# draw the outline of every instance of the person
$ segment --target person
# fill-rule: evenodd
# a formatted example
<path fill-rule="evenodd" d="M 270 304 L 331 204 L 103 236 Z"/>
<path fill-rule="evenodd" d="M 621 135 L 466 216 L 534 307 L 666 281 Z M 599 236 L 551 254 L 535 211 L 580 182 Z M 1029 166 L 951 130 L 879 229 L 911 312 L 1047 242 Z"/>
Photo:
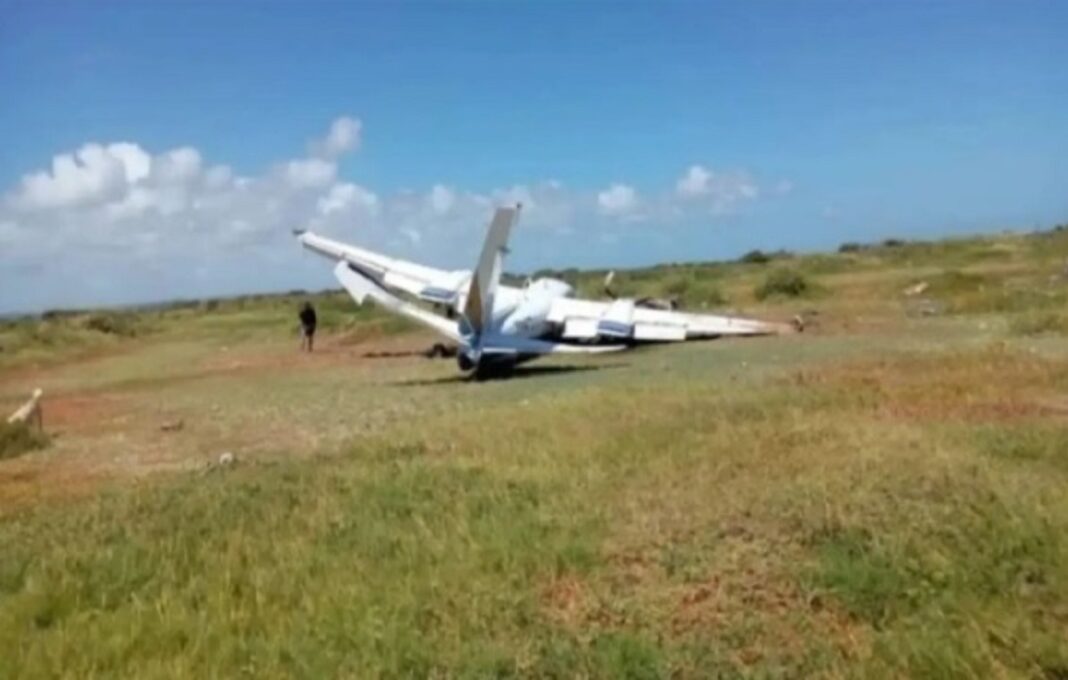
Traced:
<path fill-rule="evenodd" d="M 308 352 L 312 352 L 315 332 L 317 323 L 317 318 L 315 310 L 311 303 L 307 301 L 305 301 L 299 313 L 299 317 L 302 329 L 301 342 L 301 349 Z"/>

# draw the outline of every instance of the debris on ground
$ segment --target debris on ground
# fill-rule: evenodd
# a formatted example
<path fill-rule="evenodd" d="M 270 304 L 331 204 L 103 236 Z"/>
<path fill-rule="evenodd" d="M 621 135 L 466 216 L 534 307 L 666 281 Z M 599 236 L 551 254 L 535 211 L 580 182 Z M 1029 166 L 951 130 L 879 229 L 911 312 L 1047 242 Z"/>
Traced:
<path fill-rule="evenodd" d="M 164 423 L 160 425 L 160 430 L 166 432 L 174 432 L 181 431 L 184 427 L 184 420 L 180 419 L 169 421 Z"/>
<path fill-rule="evenodd" d="M 27 401 L 8 417 L 6 422 L 0 423 L 0 459 L 14 457 L 32 450 L 43 448 L 49 444 L 49 439 L 45 434 L 43 428 L 43 417 L 41 403 L 43 391 L 38 387 Z"/>
<path fill-rule="evenodd" d="M 944 313 L 946 308 L 944 303 L 927 298 L 913 301 L 905 307 L 907 316 L 922 316 L 927 317 L 940 315 Z"/>
<path fill-rule="evenodd" d="M 906 296 L 912 297 L 923 294 L 929 287 L 929 283 L 926 281 L 922 281 L 908 287 L 903 291 Z"/>
<path fill-rule="evenodd" d="M 39 432 L 43 429 L 43 416 L 40 402 L 43 392 L 40 388 L 34 390 L 30 399 L 17 409 L 7 420 L 7 424 L 34 424 Z"/>
<path fill-rule="evenodd" d="M 448 345 L 441 343 L 436 343 L 423 354 L 428 358 L 446 358 L 455 357 L 458 351 L 455 346 Z"/>
<path fill-rule="evenodd" d="M 816 309 L 805 309 L 793 317 L 791 324 L 796 332 L 803 332 L 807 329 L 819 326 L 819 318 L 820 312 Z"/>

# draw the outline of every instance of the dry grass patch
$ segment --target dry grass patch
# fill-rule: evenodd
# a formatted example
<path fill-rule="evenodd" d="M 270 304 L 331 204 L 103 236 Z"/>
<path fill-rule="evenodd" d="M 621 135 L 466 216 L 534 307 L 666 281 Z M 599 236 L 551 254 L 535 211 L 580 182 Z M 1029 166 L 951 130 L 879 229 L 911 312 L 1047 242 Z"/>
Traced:
<path fill-rule="evenodd" d="M 978 423 L 1047 417 L 1063 417 L 1068 411 L 1059 402 L 1068 392 L 1068 362 L 1008 349 L 999 344 L 980 351 L 956 352 L 902 356 L 876 361 L 864 360 L 833 367 L 799 370 L 792 378 L 793 383 L 804 388 L 821 389 L 832 398 L 841 398 L 843 407 L 882 419 L 930 422 L 960 420 Z"/>

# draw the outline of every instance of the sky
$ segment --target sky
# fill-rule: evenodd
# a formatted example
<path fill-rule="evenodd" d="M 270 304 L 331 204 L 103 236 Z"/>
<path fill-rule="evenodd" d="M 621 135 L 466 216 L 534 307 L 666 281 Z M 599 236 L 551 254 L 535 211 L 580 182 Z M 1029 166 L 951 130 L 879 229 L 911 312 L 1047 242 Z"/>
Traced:
<path fill-rule="evenodd" d="M 1068 3 L 1051 0 L 960 1 L 544 2 L 86 2 L 0 2 L 0 313 L 333 286 L 329 265 L 298 249 L 289 231 L 302 228 L 446 269 L 472 267 L 494 205 L 523 202 L 523 218 L 513 237 L 509 271 L 574 266 L 628 266 L 734 257 L 750 249 L 830 250 L 842 242 L 1043 228 L 1068 220 Z"/>

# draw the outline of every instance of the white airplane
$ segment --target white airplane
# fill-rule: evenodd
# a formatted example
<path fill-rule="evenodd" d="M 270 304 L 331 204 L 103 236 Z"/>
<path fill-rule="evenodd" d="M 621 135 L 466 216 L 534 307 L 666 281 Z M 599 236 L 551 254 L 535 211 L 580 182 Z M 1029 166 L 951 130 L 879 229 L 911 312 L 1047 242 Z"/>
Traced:
<path fill-rule="evenodd" d="M 548 353 L 597 353 L 621 350 L 640 343 L 682 341 L 692 339 L 776 334 L 790 330 L 786 325 L 720 315 L 696 314 L 645 308 L 632 299 L 617 299 L 606 302 L 576 299 L 571 285 L 553 278 L 530 279 L 522 289 L 499 283 L 510 231 L 518 219 L 521 206 L 497 208 L 475 269 L 447 271 L 400 260 L 329 239 L 309 231 L 295 231 L 303 247 L 336 262 L 335 276 L 359 305 L 369 299 L 389 310 L 425 326 L 457 345 L 459 369 L 482 378 Z M 397 292 L 447 308 L 447 318 L 397 296 Z"/>

